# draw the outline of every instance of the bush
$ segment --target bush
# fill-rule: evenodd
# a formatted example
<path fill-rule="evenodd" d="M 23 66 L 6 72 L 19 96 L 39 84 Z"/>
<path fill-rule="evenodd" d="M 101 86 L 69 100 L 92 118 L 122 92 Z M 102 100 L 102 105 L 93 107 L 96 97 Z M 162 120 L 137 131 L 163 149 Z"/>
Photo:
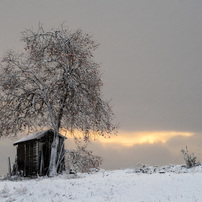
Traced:
<path fill-rule="evenodd" d="M 189 154 L 187 146 L 186 147 L 185 151 L 183 148 L 181 151 L 183 154 L 184 155 L 184 159 L 188 168 L 195 167 L 197 163 L 197 161 L 196 163 L 197 158 L 196 154 L 193 153 Z"/>
<path fill-rule="evenodd" d="M 86 145 L 84 146 L 78 146 L 76 150 L 67 151 L 66 156 L 67 161 L 66 162 L 66 167 L 69 171 L 70 174 L 74 174 L 77 172 L 90 172 L 92 168 L 98 169 L 99 167 L 102 163 L 102 158 L 98 156 L 94 155 L 93 155 L 92 151 L 86 150 Z"/>

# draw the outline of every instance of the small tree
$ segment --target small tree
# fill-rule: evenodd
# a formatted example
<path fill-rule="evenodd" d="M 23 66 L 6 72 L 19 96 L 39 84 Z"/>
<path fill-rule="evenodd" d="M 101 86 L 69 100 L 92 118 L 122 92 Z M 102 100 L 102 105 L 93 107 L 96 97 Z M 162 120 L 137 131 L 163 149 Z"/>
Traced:
<path fill-rule="evenodd" d="M 58 30 L 45 31 L 41 25 L 40 25 L 37 31 L 27 30 L 22 34 L 22 40 L 25 44 L 24 50 L 21 54 L 11 51 L 3 57 L 0 85 L 1 89 L 0 124 L 1 129 L 0 136 L 6 136 L 12 134 L 16 135 L 20 131 L 26 131 L 31 132 L 37 129 L 47 128 L 51 127 L 54 131 L 54 140 L 52 144 L 50 163 L 49 170 L 49 175 L 52 176 L 56 174 L 59 160 L 57 157 L 58 144 L 59 140 L 58 136 L 60 129 L 72 131 L 76 130 L 81 131 L 85 136 L 85 140 L 89 140 L 90 135 L 93 133 L 100 135 L 109 135 L 115 128 L 112 122 L 112 118 L 113 114 L 108 102 L 103 101 L 101 93 L 101 87 L 103 84 L 100 77 L 99 65 L 93 61 L 93 52 L 98 46 L 89 34 L 84 34 L 80 29 L 72 33 L 62 27 Z"/>

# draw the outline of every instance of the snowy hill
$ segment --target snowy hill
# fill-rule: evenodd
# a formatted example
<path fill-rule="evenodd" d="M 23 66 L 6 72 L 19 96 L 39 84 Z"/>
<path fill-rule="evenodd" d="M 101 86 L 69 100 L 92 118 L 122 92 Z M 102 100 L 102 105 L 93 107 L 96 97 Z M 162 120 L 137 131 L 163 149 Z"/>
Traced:
<path fill-rule="evenodd" d="M 109 171 L 101 170 L 97 172 L 89 174 L 77 174 L 77 176 L 67 175 L 66 174 L 52 178 L 44 178 L 44 177 L 28 180 L 16 181 L 0 180 L 0 201 L 23 201 L 27 202 L 35 201 L 50 202 L 48 201 L 60 202 L 65 201 L 90 202 L 101 202 L 105 201 L 122 202 L 138 202 L 142 201 L 146 202 L 157 201 L 175 201 L 179 202 L 180 201 L 185 202 L 202 201 L 202 194 L 201 190 L 202 184 L 202 166 L 198 166 L 188 170 L 185 166 L 174 166 L 154 167 L 140 166 L 135 168 L 129 169 Z"/>

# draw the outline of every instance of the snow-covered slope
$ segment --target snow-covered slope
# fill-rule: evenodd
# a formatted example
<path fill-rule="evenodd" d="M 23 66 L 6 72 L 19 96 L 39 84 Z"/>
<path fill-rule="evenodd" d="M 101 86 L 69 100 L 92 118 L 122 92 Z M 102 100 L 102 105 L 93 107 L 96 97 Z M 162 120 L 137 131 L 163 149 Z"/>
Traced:
<path fill-rule="evenodd" d="M 142 168 L 108 171 L 101 170 L 98 172 L 90 174 L 79 174 L 75 177 L 67 175 L 63 175 L 52 178 L 40 178 L 28 180 L 16 181 L 12 181 L 4 180 L 0 181 L 0 201 L 26 201 L 24 202 L 35 201 L 47 202 L 51 201 L 58 202 L 67 201 L 102 202 L 106 201 L 123 202 L 138 202 L 142 201 L 146 202 L 163 201 L 161 202 L 170 201 L 185 202 L 202 201 L 202 167 L 198 166 L 192 169 L 186 169 L 185 167 L 177 166 L 168 166 L 160 168 L 150 167 L 146 169 L 151 171 L 150 172 L 142 173 Z M 147 167 L 143 166 L 144 169 Z"/>

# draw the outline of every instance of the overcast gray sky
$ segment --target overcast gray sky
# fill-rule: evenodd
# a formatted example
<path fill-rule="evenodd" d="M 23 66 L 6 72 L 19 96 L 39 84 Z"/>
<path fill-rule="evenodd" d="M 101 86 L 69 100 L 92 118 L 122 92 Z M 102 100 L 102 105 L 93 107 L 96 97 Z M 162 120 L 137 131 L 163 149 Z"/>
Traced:
<path fill-rule="evenodd" d="M 182 147 L 188 144 L 200 154 L 201 150 L 197 143 L 202 140 L 202 121 L 202 67 L 202 1 L 198 0 L 193 1 L 185 0 L 154 0 L 150 1 L 132 0 L 104 0 L 100 1 L 90 0 L 39 0 L 32 1 L 28 0 L 0 0 L 0 57 L 9 49 L 20 50 L 23 45 L 20 41 L 21 32 L 27 28 L 36 29 L 39 22 L 43 23 L 46 28 L 58 27 L 62 22 L 72 30 L 82 28 L 84 32 L 90 33 L 101 45 L 95 53 L 95 60 L 100 63 L 103 74 L 104 87 L 103 91 L 105 99 L 111 99 L 116 118 L 116 122 L 120 123 L 120 130 L 122 134 L 130 132 L 131 136 L 138 131 L 176 131 L 176 135 L 169 138 L 165 142 L 145 143 L 126 147 L 122 145 L 112 147 L 96 143 L 97 152 L 102 154 L 106 152 L 116 156 L 119 147 L 120 154 L 117 161 L 111 165 L 109 160 L 104 163 L 106 167 L 119 167 L 140 161 L 147 163 L 178 163 L 177 151 L 180 154 L 180 148 L 175 149 L 176 143 Z M 189 132 L 195 134 L 189 137 L 178 136 L 178 132 Z M 160 157 L 153 159 L 157 154 L 162 157 L 163 161 L 157 161 Z M 121 163 L 120 158 L 125 159 Z M 134 153 L 138 154 L 134 158 Z M 109 159 L 109 155 L 105 157 Z"/>

